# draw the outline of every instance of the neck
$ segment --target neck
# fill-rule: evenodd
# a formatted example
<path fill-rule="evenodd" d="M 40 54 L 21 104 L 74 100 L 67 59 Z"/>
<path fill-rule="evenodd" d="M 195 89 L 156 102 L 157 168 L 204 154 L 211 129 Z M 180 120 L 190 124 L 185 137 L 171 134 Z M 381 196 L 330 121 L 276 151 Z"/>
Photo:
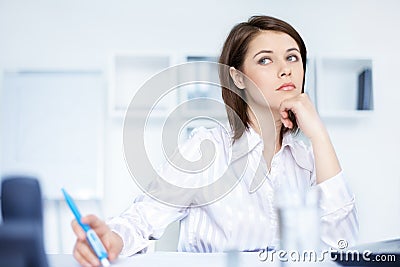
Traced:
<path fill-rule="evenodd" d="M 282 127 L 282 123 L 277 115 L 270 112 L 264 108 L 259 111 L 255 108 L 249 109 L 250 126 L 260 135 L 263 141 L 264 147 L 263 155 L 269 167 L 273 157 L 280 149 L 282 140 L 281 139 L 280 132 Z"/>

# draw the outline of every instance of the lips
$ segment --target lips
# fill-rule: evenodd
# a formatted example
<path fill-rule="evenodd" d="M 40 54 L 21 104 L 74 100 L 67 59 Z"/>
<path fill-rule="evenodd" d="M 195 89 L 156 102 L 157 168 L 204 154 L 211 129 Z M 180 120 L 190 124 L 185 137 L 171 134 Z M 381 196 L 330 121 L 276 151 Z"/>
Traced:
<path fill-rule="evenodd" d="M 296 89 L 296 86 L 292 83 L 286 83 L 284 84 L 282 84 L 278 89 L 277 87 L 276 91 L 291 91 Z"/>

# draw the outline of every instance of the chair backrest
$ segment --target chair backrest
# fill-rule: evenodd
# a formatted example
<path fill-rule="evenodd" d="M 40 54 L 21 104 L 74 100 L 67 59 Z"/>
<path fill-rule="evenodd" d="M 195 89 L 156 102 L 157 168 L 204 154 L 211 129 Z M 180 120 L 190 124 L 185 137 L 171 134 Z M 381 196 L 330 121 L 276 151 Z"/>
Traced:
<path fill-rule="evenodd" d="M 33 223 L 34 222 L 42 226 L 43 222 L 42 197 L 39 183 L 37 179 L 33 177 L 21 176 L 9 176 L 3 178 L 1 189 L 1 209 L 3 221 L 5 223 L 13 221 L 25 221 Z"/>
<path fill-rule="evenodd" d="M 7 176 L 2 179 L 1 186 L 1 210 L 3 222 L 0 226 L 0 266 L 17 267 L 48 267 L 47 259 L 44 248 L 43 233 L 43 221 L 42 198 L 39 181 L 35 177 L 19 176 Z"/>
<path fill-rule="evenodd" d="M 5 223 L 0 226 L 0 266 L 9 267 L 48 267 L 47 255 L 45 254 L 44 243 L 42 236 L 40 233 L 39 225 L 35 224 L 29 224 L 25 222 L 15 222 L 11 223 Z"/>

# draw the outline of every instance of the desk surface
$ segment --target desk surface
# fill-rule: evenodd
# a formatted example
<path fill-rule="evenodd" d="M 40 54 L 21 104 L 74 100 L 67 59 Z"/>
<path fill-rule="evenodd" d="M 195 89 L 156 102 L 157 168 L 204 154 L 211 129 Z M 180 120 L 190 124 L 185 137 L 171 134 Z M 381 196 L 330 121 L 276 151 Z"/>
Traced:
<path fill-rule="evenodd" d="M 281 262 L 277 259 L 272 262 L 268 260 L 263 262 L 259 258 L 259 253 L 240 253 L 236 254 L 222 253 L 191 253 L 169 252 L 155 252 L 153 253 L 143 254 L 125 258 L 120 258 L 113 262 L 111 266 L 120 267 L 126 267 L 130 266 L 141 267 L 172 267 L 170 266 L 177 267 L 181 266 L 188 267 L 238 267 L 262 267 L 281 266 Z M 48 257 L 50 267 L 77 267 L 79 266 L 71 254 L 50 254 Z M 318 266 L 337 267 L 338 265 L 330 261 L 313 263 L 308 262 L 304 263 L 295 263 L 294 266 L 310 266 L 308 265 Z"/>

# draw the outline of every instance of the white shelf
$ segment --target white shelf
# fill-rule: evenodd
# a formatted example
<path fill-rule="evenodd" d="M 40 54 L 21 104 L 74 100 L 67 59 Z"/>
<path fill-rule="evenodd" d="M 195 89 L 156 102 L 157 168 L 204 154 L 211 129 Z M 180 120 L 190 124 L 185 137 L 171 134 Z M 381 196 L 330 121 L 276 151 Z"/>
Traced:
<path fill-rule="evenodd" d="M 370 117 L 373 113 L 373 111 L 371 110 L 347 110 L 349 111 L 341 110 L 336 110 L 338 111 L 320 112 L 320 116 L 323 118 L 331 119 L 334 118 L 346 119 L 357 118 L 366 118 Z"/>
<path fill-rule="evenodd" d="M 161 71 L 162 71 L 170 66 L 171 58 L 169 55 L 145 54 L 137 54 L 129 52 L 116 52 L 111 57 L 109 80 L 110 78 L 109 97 L 109 113 L 114 116 L 120 116 L 125 114 L 127 109 L 135 94 L 145 83 L 149 79 Z M 137 106 L 138 109 L 147 107 L 147 103 L 140 103 L 144 106 Z M 158 107 L 162 109 L 165 108 L 164 103 Z"/>
<path fill-rule="evenodd" d="M 209 56 L 189 55 L 185 57 L 187 62 L 201 62 L 197 64 L 187 65 L 183 71 L 178 74 L 178 78 L 181 84 L 185 84 L 177 89 L 179 97 L 178 104 L 182 104 L 185 103 L 186 107 L 182 109 L 184 117 L 195 116 L 205 112 L 212 115 L 219 116 L 224 107 L 221 94 L 221 89 L 219 85 L 218 68 L 217 62 L 218 58 L 214 56 Z M 215 108 L 213 100 L 217 101 L 221 103 L 221 107 Z"/>
<path fill-rule="evenodd" d="M 372 70 L 372 59 L 350 58 L 322 58 L 317 60 L 316 61 L 316 102 L 317 108 L 321 116 L 326 117 L 359 118 L 367 116 L 373 111 L 373 100 L 367 111 L 358 109 L 359 93 L 359 77 L 360 73 L 367 69 Z M 371 84 L 371 93 L 373 97 L 373 84 Z"/>
<path fill-rule="evenodd" d="M 109 110 L 112 115 L 120 117 L 125 116 L 127 108 L 135 94 L 145 83 L 149 79 L 161 71 L 172 66 L 172 63 L 186 61 L 186 62 L 201 61 L 205 64 L 194 64 L 178 71 L 172 83 L 179 86 L 161 97 L 161 101 L 157 103 L 151 116 L 155 118 L 161 118 L 185 102 L 190 101 L 181 109 L 182 119 L 189 119 L 194 116 L 198 116 L 202 111 L 206 111 L 215 117 L 222 118 L 226 115 L 219 86 L 218 71 L 217 65 L 210 64 L 206 65 L 206 61 L 217 62 L 217 56 L 190 54 L 172 55 L 166 54 L 138 54 L 127 52 L 117 52 L 112 55 L 111 62 L 109 102 Z M 373 110 L 373 100 L 366 110 L 358 110 L 359 86 L 359 74 L 366 69 L 372 70 L 372 60 L 367 58 L 312 57 L 308 59 L 306 76 L 305 89 L 322 117 L 329 118 L 360 118 L 369 116 Z M 130 113 L 134 116 L 147 116 L 143 112 L 149 109 L 154 103 L 137 102 L 135 108 L 138 112 Z M 196 102 L 199 98 L 215 100 L 221 102 L 221 108 L 214 109 L 212 104 Z M 373 98 L 373 85 L 371 79 L 371 94 Z M 157 88 L 166 83 L 156 83 Z M 218 84 L 207 83 L 207 80 Z"/>
<path fill-rule="evenodd" d="M 159 72 L 172 66 L 172 63 L 177 62 L 183 63 L 187 62 L 202 61 L 202 64 L 193 64 L 187 67 L 180 69 L 178 73 L 173 72 L 169 75 L 173 85 L 179 85 L 179 87 L 173 88 L 166 88 L 167 94 L 160 97 L 161 100 L 155 106 L 151 116 L 152 118 L 163 117 L 180 105 L 186 103 L 184 108 L 181 110 L 182 118 L 188 118 L 188 116 L 195 116 L 205 110 L 212 115 L 219 118 L 225 114 L 224 106 L 219 85 L 208 84 L 207 81 L 218 83 L 218 69 L 216 64 L 208 64 L 204 62 L 217 62 L 217 57 L 209 55 L 205 56 L 193 54 L 194 55 L 170 55 L 138 54 L 127 52 L 117 52 L 112 55 L 110 64 L 109 111 L 112 116 L 121 117 L 126 116 L 126 112 L 133 98 L 140 88 L 152 77 L 156 77 Z M 147 116 L 146 112 L 152 107 L 154 103 L 148 103 L 141 102 L 135 103 L 134 112 L 130 112 L 129 116 L 140 117 Z M 205 98 L 215 100 L 221 102 L 221 108 L 214 110 L 208 107 L 208 104 L 203 102 L 199 105 L 198 98 Z M 156 83 L 157 89 L 165 83 L 161 82 Z M 211 102 L 209 107 L 215 107 Z"/>
<path fill-rule="evenodd" d="M 314 105 L 316 104 L 316 86 L 315 63 L 315 59 L 313 58 L 309 58 L 307 59 L 305 79 L 304 91 L 310 98 Z"/>

